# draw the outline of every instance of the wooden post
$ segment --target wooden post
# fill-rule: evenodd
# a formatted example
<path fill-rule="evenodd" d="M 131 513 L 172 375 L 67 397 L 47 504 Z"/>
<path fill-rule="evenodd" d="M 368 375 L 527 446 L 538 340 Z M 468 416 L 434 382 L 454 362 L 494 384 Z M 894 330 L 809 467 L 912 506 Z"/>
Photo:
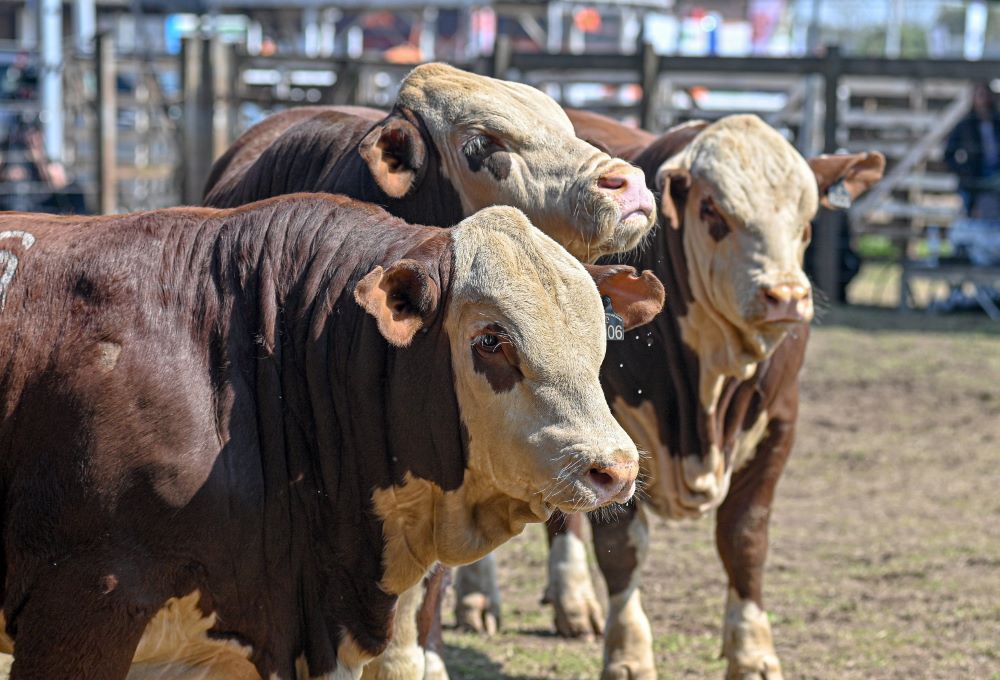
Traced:
<path fill-rule="evenodd" d="M 209 42 L 200 37 L 183 38 L 181 56 L 183 103 L 183 147 L 181 189 L 182 204 L 195 205 L 200 204 L 204 187 L 212 162 L 213 103 L 210 64 L 211 51 Z"/>
<path fill-rule="evenodd" d="M 843 66 L 839 46 L 834 45 L 829 47 L 823 63 L 825 110 L 824 117 L 824 153 L 834 153 L 838 147 L 837 139 L 838 119 L 838 96 L 839 80 L 842 74 Z"/>
<path fill-rule="evenodd" d="M 512 43 L 509 35 L 503 34 L 497 36 L 495 41 L 491 69 L 491 77 L 505 79 L 511 65 L 512 51 Z"/>
<path fill-rule="evenodd" d="M 657 99 L 659 75 L 659 57 L 651 43 L 643 41 L 640 52 L 641 58 L 639 80 L 642 90 L 642 98 L 640 104 L 640 125 L 644 130 L 655 131 L 657 124 L 655 106 Z"/>
<path fill-rule="evenodd" d="M 96 37 L 95 60 L 97 83 L 97 116 L 96 134 L 98 197 L 98 210 L 102 215 L 117 212 L 117 164 L 116 160 L 117 138 L 116 73 L 113 36 L 108 33 L 103 33 Z"/>
<path fill-rule="evenodd" d="M 842 227 L 840 217 L 834 212 L 821 207 L 816 217 L 812 243 L 814 268 L 813 275 L 815 285 L 824 292 L 829 300 L 836 302 L 844 302 L 840 290 L 841 269 L 840 262 L 840 232 Z M 842 71 L 841 55 L 838 46 L 831 46 L 828 50 L 823 65 L 825 107 L 823 128 L 824 134 L 823 153 L 834 153 L 838 147 L 837 137 L 838 119 L 838 93 L 839 81 Z"/>
<path fill-rule="evenodd" d="M 235 67 L 236 61 L 235 46 L 224 43 L 217 35 L 211 40 L 212 87 L 214 100 L 213 105 L 212 160 L 217 159 L 227 150 L 233 141 L 236 128 L 235 93 L 235 83 L 237 76 Z"/>

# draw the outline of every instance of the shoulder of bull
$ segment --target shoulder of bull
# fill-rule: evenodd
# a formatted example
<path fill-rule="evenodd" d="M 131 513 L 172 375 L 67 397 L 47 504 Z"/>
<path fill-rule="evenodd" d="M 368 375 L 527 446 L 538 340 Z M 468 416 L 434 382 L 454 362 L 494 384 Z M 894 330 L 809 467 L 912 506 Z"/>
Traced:
<path fill-rule="evenodd" d="M 375 422 L 354 432 L 363 439 L 352 451 L 335 424 L 335 391 L 297 391 L 292 377 L 303 369 L 315 376 L 329 376 L 340 360 L 349 363 L 345 352 L 322 352 L 327 333 L 310 342 L 310 326 L 294 324 L 295 312 L 309 303 L 274 285 L 285 263 L 322 266 L 335 275 L 338 266 L 351 269 L 363 263 L 362 254 L 378 245 L 379 258 L 412 255 L 414 250 L 443 256 L 446 277 L 450 259 L 446 254 L 447 232 L 409 227 L 410 239 L 393 228 L 398 222 L 380 210 L 342 197 L 302 195 L 275 199 L 231 210 L 183 209 L 102 218 L 4 219 L 0 232 L 17 231 L 17 255 L 28 241 L 54 265 L 58 259 L 88 258 L 89 284 L 80 292 L 87 294 L 93 323 L 103 323 L 103 271 L 122 265 L 119 250 L 133 248 L 141 255 L 136 268 L 118 276 L 161 293 L 158 276 L 168 277 L 170 298 L 162 302 L 167 319 L 173 307 L 195 304 L 193 292 L 219 290 L 232 304 L 213 305 L 204 298 L 205 309 L 189 314 L 231 340 L 218 343 L 226 354 L 214 358 L 219 393 L 225 395 L 230 387 L 243 408 L 230 410 L 232 402 L 221 396 L 220 432 L 207 432 L 204 440 L 215 442 L 219 436 L 229 442 L 223 453 L 243 474 L 227 475 L 223 466 L 210 465 L 205 494 L 228 485 L 233 498 L 252 498 L 259 490 L 254 479 L 262 459 L 281 459 L 260 482 L 268 489 L 266 507 L 246 518 L 246 528 L 256 537 L 255 522 L 281 520 L 305 505 L 321 511 L 295 515 L 299 528 L 270 523 L 265 531 L 276 539 L 264 547 L 247 540 L 236 546 L 229 534 L 213 535 L 211 549 L 202 543 L 200 526 L 216 526 L 215 521 L 191 526 L 184 539 L 197 554 L 216 555 L 227 547 L 240 558 L 238 567 L 205 564 L 199 587 L 206 588 L 205 606 L 217 609 L 231 631 L 247 629 L 246 641 L 255 641 L 260 619 L 247 620 L 242 604 L 224 599 L 237 577 L 242 591 L 255 592 L 266 605 L 272 625 L 293 630 L 302 619 L 340 622 L 364 654 L 378 653 L 391 630 L 392 597 L 377 586 L 383 576 L 380 556 L 365 547 L 382 545 L 381 531 L 355 493 L 344 493 L 336 478 L 355 469 L 361 491 L 391 484 L 390 464 L 372 465 L 370 438 L 385 430 Z M 305 600 L 320 611 L 306 615 L 290 613 L 287 602 L 269 599 L 273 593 L 259 590 L 259 574 L 251 573 L 261 557 L 254 549 L 259 548 L 279 563 L 289 555 L 302 557 L 283 571 L 292 582 L 308 581 L 308 593 L 331 593 L 332 601 Z M 192 328 L 192 349 L 183 341 L 167 352 L 159 343 L 141 354 L 153 362 L 182 360 L 161 375 L 184 382 L 203 358 L 184 360 L 187 351 L 209 351 L 198 343 L 204 328 Z M 94 376 L 112 376 L 136 356 L 129 342 L 144 342 L 139 333 L 130 339 L 111 338 L 93 348 Z M 320 654 L 307 661 L 316 672 L 333 669 L 333 660 L 322 653 L 341 634 L 322 625 L 316 629 L 328 637 L 309 645 Z M 335 472 L 314 464 L 308 449 L 317 445 L 336 452 L 342 464 Z M 330 259 L 321 262 L 323 236 L 317 222 L 334 232 L 333 239 L 354 235 L 353 247 L 327 249 Z M 350 305 L 329 310 L 329 320 L 346 328 L 342 337 L 349 339 Z M 303 438 L 300 419 L 310 410 L 324 420 L 311 437 Z M 366 219 L 373 231 L 382 219 L 385 235 L 380 244 L 363 238 Z M 198 466 L 194 465 L 172 483 L 178 493 Z M 65 248 L 75 240 L 85 243 L 76 222 L 87 224 L 85 248 Z M 204 392 L 191 384 L 188 399 L 192 407 Z M 253 431 L 261 434 L 255 443 L 230 434 Z M 315 580 L 330 574 L 353 581 L 321 583 Z M 372 368 L 356 353 L 351 358 L 363 372 Z M 129 240 L 110 238 L 115 230 L 134 232 Z M 381 362 L 382 371 L 398 371 L 398 362 Z M 303 574 L 318 563 L 337 568 Z M 91 356 L 89 346 L 75 353 L 81 360 Z M 219 276 L 217 284 L 205 286 L 205 276 Z M 185 437 L 196 429 L 177 422 Z M 437 459 L 424 474 L 434 478 Z M 181 244 L 172 240 L 173 236 L 194 237 Z M 301 536 L 309 535 L 305 554 L 294 552 L 305 548 Z M 263 658 L 277 650 L 260 648 Z M 16 318 L 0 314 L 0 324 Z M 199 410 L 215 413 L 212 403 Z M 36 327 L 44 314 L 34 316 Z M 20 353 L 26 362 L 34 355 Z M 256 376 L 250 382 L 237 376 Z M 345 262 L 332 256 L 355 258 Z M 176 413 L 165 408 L 164 417 Z M 337 532 L 325 541 L 331 528 Z M 26 240 L 20 232 L 34 234 Z"/>

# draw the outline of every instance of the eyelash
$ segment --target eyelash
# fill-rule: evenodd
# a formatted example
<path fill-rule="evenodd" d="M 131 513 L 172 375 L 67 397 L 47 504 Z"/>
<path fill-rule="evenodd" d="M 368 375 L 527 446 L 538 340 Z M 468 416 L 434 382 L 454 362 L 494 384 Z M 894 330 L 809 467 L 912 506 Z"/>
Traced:
<path fill-rule="evenodd" d="M 474 346 L 492 354 L 501 351 L 501 347 L 503 340 L 497 335 L 492 333 L 488 333 L 476 337 L 472 343 Z M 493 346 L 488 346 L 484 343 L 487 338 L 492 339 L 495 343 Z"/>
<path fill-rule="evenodd" d="M 465 143 L 463 151 L 467 156 L 474 157 L 485 157 L 496 151 L 506 151 L 506 148 L 494 138 L 485 134 L 480 134 L 471 138 Z"/>

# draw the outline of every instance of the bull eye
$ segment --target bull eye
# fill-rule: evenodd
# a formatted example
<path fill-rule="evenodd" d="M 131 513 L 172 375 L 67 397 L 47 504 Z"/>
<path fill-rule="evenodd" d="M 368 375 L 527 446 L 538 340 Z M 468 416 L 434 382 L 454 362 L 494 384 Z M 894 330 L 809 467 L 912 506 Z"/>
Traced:
<path fill-rule="evenodd" d="M 500 340 L 495 334 L 485 334 L 478 337 L 476 341 L 477 346 L 483 350 L 490 353 L 494 353 L 500 350 Z"/>
<path fill-rule="evenodd" d="M 718 220 L 719 216 L 713 202 L 709 197 L 702 200 L 700 207 L 699 216 L 702 221 Z"/>
<path fill-rule="evenodd" d="M 463 147 L 463 153 L 470 162 L 476 161 L 480 162 L 498 151 L 506 151 L 506 147 L 494 137 L 486 134 L 477 134 L 466 141 Z"/>
<path fill-rule="evenodd" d="M 471 341 L 471 357 L 473 370 L 484 377 L 495 392 L 499 393 L 508 391 L 524 378 L 515 346 L 507 332 L 497 324 L 491 324 L 480 329 L 478 334 Z"/>
<path fill-rule="evenodd" d="M 516 353 L 513 344 L 502 327 L 492 324 L 481 330 L 479 334 L 471 342 L 472 347 L 476 354 L 484 358 L 491 359 L 503 357 L 510 363 L 516 363 Z"/>
<path fill-rule="evenodd" d="M 708 232 L 714 241 L 718 242 L 725 238 L 728 234 L 730 230 L 726 221 L 719 213 L 713 201 L 710 197 L 706 197 L 701 202 L 699 206 L 699 217 L 702 223 L 708 225 Z"/>

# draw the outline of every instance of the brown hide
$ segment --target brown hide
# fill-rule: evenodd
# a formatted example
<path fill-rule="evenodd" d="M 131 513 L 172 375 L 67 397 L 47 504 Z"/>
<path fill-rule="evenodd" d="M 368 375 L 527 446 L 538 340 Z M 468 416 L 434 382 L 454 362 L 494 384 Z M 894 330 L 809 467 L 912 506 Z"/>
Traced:
<path fill-rule="evenodd" d="M 634 158 L 657 139 L 656 135 L 641 129 L 626 126 L 611 118 L 587 111 L 566 108 L 565 111 L 571 122 L 578 137 L 611 155 L 628 160 Z"/>
<path fill-rule="evenodd" d="M 332 672 L 345 630 L 366 652 L 378 653 L 389 638 L 395 599 L 381 590 L 383 529 L 370 509 L 371 490 L 402 483 L 408 473 L 454 490 L 462 481 L 467 451 L 453 388 L 448 340 L 442 327 L 443 303 L 405 351 L 390 346 L 352 296 L 357 281 L 370 270 L 407 258 L 418 261 L 444 299 L 451 283 L 451 238 L 448 232 L 406 224 L 375 207 L 340 198 L 299 195 L 231 210 L 183 209 L 93 219 L 2 214 L 0 232 L 28 232 L 35 242 L 0 236 L 0 247 L 18 259 L 0 321 L 0 486 L 4 502 L 4 617 L 17 642 L 16 677 L 120 678 L 145 623 L 168 599 L 201 591 L 200 609 L 218 614 L 210 635 L 253 647 L 252 661 L 262 677 L 294 677 L 296 659 L 303 655 L 313 675 Z"/>
<path fill-rule="evenodd" d="M 357 107 L 306 107 L 274 114 L 247 131 L 214 165 L 205 190 L 204 204 L 216 207 L 233 207 L 265 198 L 302 191 L 339 193 L 384 207 L 387 211 L 412 223 L 446 226 L 457 224 L 463 217 L 461 201 L 450 181 L 443 175 L 437 151 L 426 130 L 416 117 L 404 110 L 393 111 L 380 120 L 373 118 L 378 111 Z M 405 177 L 397 173 L 378 178 L 374 177 L 368 163 L 383 158 L 390 160 L 385 169 L 394 169 L 415 152 L 427 160 L 415 176 Z M 406 138 L 414 141 L 404 149 L 392 148 L 393 135 L 386 135 L 381 142 L 377 131 L 386 126 L 402 126 L 417 133 Z"/>

